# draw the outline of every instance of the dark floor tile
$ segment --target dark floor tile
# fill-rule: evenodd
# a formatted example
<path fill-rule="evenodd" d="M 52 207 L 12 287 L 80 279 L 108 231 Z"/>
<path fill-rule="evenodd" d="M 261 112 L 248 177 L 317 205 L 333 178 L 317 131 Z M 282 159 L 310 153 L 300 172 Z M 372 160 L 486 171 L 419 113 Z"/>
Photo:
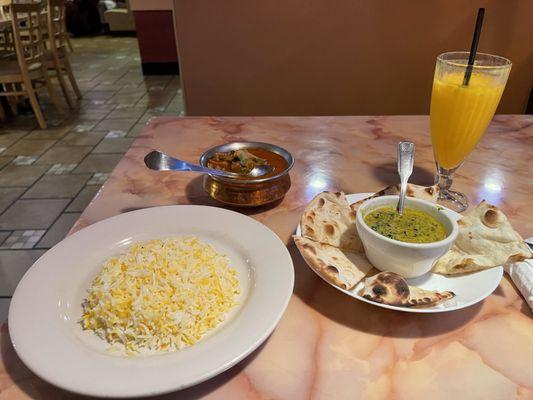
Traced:
<path fill-rule="evenodd" d="M 71 128 L 71 124 L 64 124 L 59 127 L 53 127 L 45 129 L 34 130 L 24 137 L 24 139 L 52 140 L 56 139 L 60 139 L 66 135 Z"/>
<path fill-rule="evenodd" d="M 33 115 L 34 114 L 30 114 L 26 115 L 19 115 L 9 122 L 9 129 L 25 130 L 29 131 L 37 128 L 38 126 L 37 121 Z"/>
<path fill-rule="evenodd" d="M 29 132 L 26 131 L 8 131 L 7 128 L 4 132 L 4 129 L 0 129 L 0 147 L 8 147 L 23 137 Z"/>
<path fill-rule="evenodd" d="M 130 147 L 134 140 L 133 138 L 104 138 L 93 151 L 92 154 L 105 153 L 125 153 Z"/>
<path fill-rule="evenodd" d="M 68 212 L 81 212 L 85 210 L 85 209 L 96 195 L 100 189 L 100 186 L 96 185 L 90 185 L 92 186 L 87 186 L 79 193 L 66 210 Z"/>
<path fill-rule="evenodd" d="M 125 104 L 129 104 L 134 105 L 145 95 L 143 94 L 135 94 L 126 93 L 122 94 L 117 94 L 113 96 L 108 100 L 105 102 L 108 104 L 118 104 L 116 105 Z"/>
<path fill-rule="evenodd" d="M 6 150 L 2 154 L 3 156 L 12 155 L 34 156 L 43 154 L 48 149 L 55 143 L 55 140 L 33 140 L 21 139 Z"/>
<path fill-rule="evenodd" d="M 111 172 L 121 159 L 123 155 L 119 154 L 90 154 L 84 159 L 74 171 L 74 173 L 94 172 L 98 172 L 107 173 Z"/>
<path fill-rule="evenodd" d="M 53 246 L 62 240 L 70 230 L 81 214 L 82 213 L 63 213 L 56 221 L 40 241 L 37 243 L 36 248 L 49 248 Z"/>
<path fill-rule="evenodd" d="M 24 187 L 32 185 L 38 178 L 48 170 L 48 166 L 40 165 L 9 165 L 0 170 L 0 187 Z"/>
<path fill-rule="evenodd" d="M 121 89 L 119 90 L 117 94 L 129 94 L 142 95 L 146 94 L 146 88 L 140 87 L 139 86 L 134 84 L 135 85 L 123 85 Z"/>
<path fill-rule="evenodd" d="M 101 120 L 105 118 L 109 111 L 110 110 L 106 110 L 106 111 L 102 113 L 101 111 L 93 110 L 89 108 L 87 111 L 80 111 L 74 116 L 81 120 L 90 121 L 95 124 Z"/>
<path fill-rule="evenodd" d="M 143 131 L 146 126 L 146 124 L 144 123 L 139 123 L 141 124 L 137 124 L 128 132 L 127 137 L 132 137 L 134 138 L 140 135 Z"/>
<path fill-rule="evenodd" d="M 0 275 L 3 279 L 0 279 L 0 296 L 12 296 L 16 287 L 23 276 L 31 266 L 46 250 L 0 250 Z"/>
<path fill-rule="evenodd" d="M 116 109 L 109 114 L 106 119 L 137 119 L 141 117 L 144 113 L 145 112 L 145 108 L 137 108 L 133 107 L 131 108 L 120 108 Z"/>
<path fill-rule="evenodd" d="M 70 200 L 66 199 L 44 199 L 40 200 L 18 200 L 9 207 L 0 217 L 0 230 L 44 229 L 47 229 L 61 213 Z"/>
<path fill-rule="evenodd" d="M 9 231 L 0 231 L 0 245 L 4 242 L 6 238 L 10 236 L 11 232 Z"/>
<path fill-rule="evenodd" d="M 99 121 L 91 120 L 76 120 L 74 126 L 73 125 L 72 131 L 79 132 L 84 132 L 92 130 L 96 125 Z"/>
<path fill-rule="evenodd" d="M 71 132 L 58 143 L 62 145 L 77 146 L 82 146 L 89 145 L 93 146 L 97 144 L 106 135 L 107 131 L 103 132 L 97 131 L 91 131 L 87 132 Z"/>
<path fill-rule="evenodd" d="M 92 90 L 84 96 L 85 99 L 96 100 L 106 100 L 112 97 L 115 92 L 116 91 L 108 91 Z"/>
<path fill-rule="evenodd" d="M 110 81 L 103 81 L 96 85 L 93 89 L 95 91 L 114 91 L 115 93 L 122 89 L 122 85 L 115 85 L 113 80 L 108 80 Z"/>
<path fill-rule="evenodd" d="M 16 157 L 12 156 L 0 156 L 0 169 L 6 165 L 10 162 Z"/>
<path fill-rule="evenodd" d="M 1 325 L 6 322 L 7 322 L 8 316 L 8 312 L 11 299 L 9 298 L 0 298 L 0 325 Z"/>
<path fill-rule="evenodd" d="M 36 164 L 53 164 L 57 163 L 68 164 L 74 164 L 80 162 L 91 150 L 93 146 L 66 146 L 56 145 L 43 155 L 37 160 Z"/>
<path fill-rule="evenodd" d="M 116 130 L 129 131 L 133 126 L 137 122 L 138 118 L 128 118 L 124 119 L 106 119 L 102 121 L 96 126 L 94 130 L 104 131 L 105 130 L 111 131 L 112 130 Z"/>
<path fill-rule="evenodd" d="M 91 178 L 92 174 L 81 174 L 65 175 L 45 175 L 26 192 L 22 197 L 23 199 L 50 198 L 74 198 L 80 191 L 88 180 Z"/>
<path fill-rule="evenodd" d="M 23 194 L 26 189 L 24 188 L 0 188 L 0 214 L 12 204 L 16 200 Z"/>

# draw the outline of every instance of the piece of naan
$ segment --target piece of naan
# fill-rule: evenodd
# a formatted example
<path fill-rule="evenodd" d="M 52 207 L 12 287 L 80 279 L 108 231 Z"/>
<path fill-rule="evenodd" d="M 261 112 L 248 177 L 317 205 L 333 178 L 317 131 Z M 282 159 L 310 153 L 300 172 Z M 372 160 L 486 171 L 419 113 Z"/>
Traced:
<path fill-rule="evenodd" d="M 430 186 L 429 187 L 412 184 L 407 184 L 406 196 L 426 200 L 436 204 L 439 194 L 440 190 L 438 185 Z M 373 198 L 390 195 L 399 195 L 400 191 L 400 184 L 389 186 L 381 190 L 366 198 L 352 204 L 351 206 L 352 210 L 356 211 L 359 206 L 366 201 Z"/>
<path fill-rule="evenodd" d="M 373 267 L 363 254 L 342 251 L 338 248 L 324 243 L 320 243 L 304 237 L 298 236 L 292 236 L 301 254 L 314 271 L 328 281 L 346 290 L 352 289 Z"/>
<path fill-rule="evenodd" d="M 346 196 L 343 192 L 322 192 L 314 197 L 305 209 L 300 222 L 302 236 L 306 237 L 315 241 L 323 243 L 351 252 L 363 253 L 363 247 L 356 230 L 355 222 L 356 214 L 350 207 L 347 201 Z"/>
<path fill-rule="evenodd" d="M 408 285 L 405 279 L 396 273 L 390 272 L 380 272 L 378 274 L 365 279 L 362 297 L 383 304 L 408 307 L 417 306 L 433 306 L 443 301 L 449 300 L 455 296 L 454 292 L 447 291 L 441 292 L 423 289 L 418 287 Z"/>
<path fill-rule="evenodd" d="M 532 253 L 521 237 L 512 227 L 504 213 L 496 207 L 482 200 L 480 204 L 458 222 L 459 228 L 459 233 L 451 249 L 437 261 L 433 267 L 433 272 L 450 275 L 478 271 L 513 262 L 521 261 L 533 257 Z"/>

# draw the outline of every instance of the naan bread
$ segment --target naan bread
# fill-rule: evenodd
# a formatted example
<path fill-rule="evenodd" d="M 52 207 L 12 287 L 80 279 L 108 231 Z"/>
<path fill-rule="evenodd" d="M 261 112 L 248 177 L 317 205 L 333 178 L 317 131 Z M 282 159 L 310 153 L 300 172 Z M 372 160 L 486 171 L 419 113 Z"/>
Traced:
<path fill-rule="evenodd" d="M 347 201 L 345 194 L 341 192 L 322 192 L 313 199 L 306 208 L 303 213 L 300 224 L 303 236 L 318 242 L 324 243 L 347 251 L 356 252 L 363 252 L 363 247 L 356 230 L 355 221 L 355 213 L 350 207 Z"/>
<path fill-rule="evenodd" d="M 409 288 L 406 281 L 401 276 L 391 272 L 381 272 L 376 275 L 366 278 L 364 282 L 363 297 L 372 301 L 384 304 L 402 306 L 408 303 L 409 297 Z"/>
<path fill-rule="evenodd" d="M 459 221 L 459 231 L 458 236 L 449 252 L 440 258 L 433 267 L 433 272 L 450 275 L 478 271 L 513 262 L 521 261 L 532 257 L 533 255 L 518 233 L 512 227 L 504 213 L 496 207 L 483 200 L 477 207 Z"/>
<path fill-rule="evenodd" d="M 438 185 L 431 186 L 427 187 L 413 184 L 407 184 L 406 196 L 426 200 L 436 204 L 439 194 L 440 190 Z M 351 205 L 352 210 L 356 210 L 362 203 L 369 199 L 389 195 L 399 195 L 400 191 L 400 184 L 388 186 L 384 189 L 377 192 L 370 196 L 355 203 Z"/>
<path fill-rule="evenodd" d="M 413 286 L 409 286 L 410 293 L 409 302 L 409 306 L 432 306 L 455 297 L 454 293 L 450 291 L 438 292 L 439 291 L 428 290 Z"/>
<path fill-rule="evenodd" d="M 297 236 L 292 236 L 300 252 L 309 265 L 321 276 L 328 281 L 346 290 L 352 289 L 357 283 L 363 279 L 367 272 L 371 270 L 372 266 L 363 254 L 353 253 L 342 251 L 338 248 L 303 237 Z"/>
<path fill-rule="evenodd" d="M 383 304 L 408 307 L 415 306 L 432 306 L 449 299 L 453 298 L 455 294 L 449 291 L 441 292 L 423 289 L 418 287 L 408 285 L 404 278 L 399 275 L 392 272 L 383 272 L 365 279 L 362 297 Z"/>

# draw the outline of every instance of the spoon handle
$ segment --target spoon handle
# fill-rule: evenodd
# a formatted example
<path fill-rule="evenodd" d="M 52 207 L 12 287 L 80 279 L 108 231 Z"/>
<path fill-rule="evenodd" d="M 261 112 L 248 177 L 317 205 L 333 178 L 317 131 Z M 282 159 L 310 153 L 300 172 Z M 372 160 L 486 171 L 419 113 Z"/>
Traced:
<path fill-rule="evenodd" d="M 414 154 L 415 148 L 414 143 L 405 141 L 399 143 L 397 150 L 398 166 L 398 170 L 400 177 L 401 182 L 400 187 L 400 192 L 399 201 L 397 206 L 397 210 L 401 215 L 403 212 L 407 185 L 408 179 L 412 173 L 413 169 L 414 159 Z"/>
<path fill-rule="evenodd" d="M 235 173 L 219 170 L 209 168 L 187 162 L 173 157 L 158 151 L 153 151 L 146 155 L 144 160 L 147 167 L 154 170 L 173 171 L 187 171 L 208 173 L 208 174 L 227 177 L 242 177 L 242 175 Z"/>

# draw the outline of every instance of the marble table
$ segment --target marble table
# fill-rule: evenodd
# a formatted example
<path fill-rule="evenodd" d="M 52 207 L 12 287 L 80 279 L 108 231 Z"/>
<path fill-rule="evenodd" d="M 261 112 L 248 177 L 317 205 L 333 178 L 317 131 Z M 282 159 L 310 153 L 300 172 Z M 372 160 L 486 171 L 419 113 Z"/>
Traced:
<path fill-rule="evenodd" d="M 198 386 L 161 397 L 171 399 L 341 399 L 533 399 L 533 320 L 531 312 L 509 279 L 505 278 L 495 292 L 483 302 L 460 311 L 431 315 L 408 314 L 378 308 L 343 295 L 315 276 L 304 263 L 290 239 L 306 203 L 318 192 L 329 189 L 350 193 L 374 191 L 396 181 L 395 156 L 397 142 L 404 139 L 414 141 L 417 147 L 416 165 L 413 177 L 414 183 L 429 184 L 433 182 L 434 167 L 427 116 L 399 116 L 395 117 L 355 117 L 159 118 L 152 120 L 119 164 L 97 196 L 84 212 L 74 229 L 79 229 L 113 215 L 145 207 L 173 204 L 199 204 L 217 206 L 202 190 L 201 177 L 192 173 L 157 173 L 143 167 L 142 158 L 151 149 L 159 149 L 195 162 L 204 149 L 223 142 L 238 140 L 255 140 L 276 143 L 292 152 L 297 162 L 292 175 L 293 186 L 283 201 L 273 206 L 241 211 L 269 226 L 287 245 L 294 261 L 296 277 L 294 293 L 284 317 L 270 338 L 254 353 L 229 371 Z M 533 116 L 497 116 L 482 141 L 457 174 L 455 188 L 466 193 L 473 204 L 485 199 L 503 209 L 522 236 L 533 236 L 533 209 L 530 204 L 532 198 Z M 0 399 L 46 398 L 57 399 L 76 397 L 51 386 L 34 375 L 20 362 L 11 346 L 6 325 L 1 328 Z"/>

